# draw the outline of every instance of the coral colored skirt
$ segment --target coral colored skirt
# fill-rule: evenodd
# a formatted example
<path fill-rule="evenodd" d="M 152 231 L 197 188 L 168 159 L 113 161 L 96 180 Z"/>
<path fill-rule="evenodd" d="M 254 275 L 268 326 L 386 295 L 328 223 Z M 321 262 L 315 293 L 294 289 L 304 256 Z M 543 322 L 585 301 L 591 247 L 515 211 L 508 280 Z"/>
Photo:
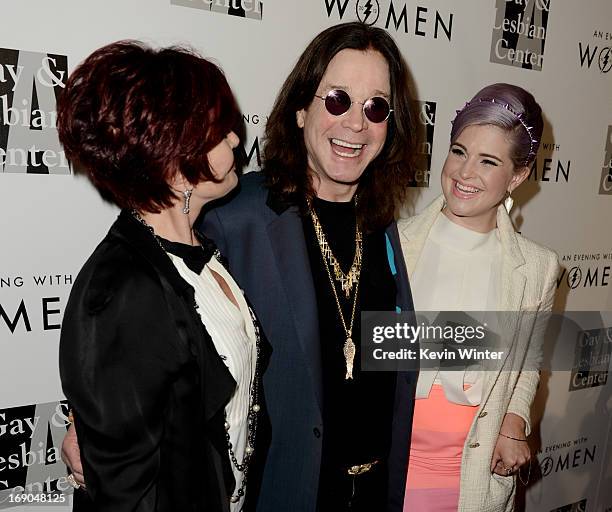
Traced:
<path fill-rule="evenodd" d="M 408 472 L 404 505 L 404 512 L 456 512 L 458 506 L 462 451 L 466 437 L 479 406 L 456 405 L 447 400 L 441 385 L 434 384 L 427 399 L 416 399 L 415 404 Z"/>

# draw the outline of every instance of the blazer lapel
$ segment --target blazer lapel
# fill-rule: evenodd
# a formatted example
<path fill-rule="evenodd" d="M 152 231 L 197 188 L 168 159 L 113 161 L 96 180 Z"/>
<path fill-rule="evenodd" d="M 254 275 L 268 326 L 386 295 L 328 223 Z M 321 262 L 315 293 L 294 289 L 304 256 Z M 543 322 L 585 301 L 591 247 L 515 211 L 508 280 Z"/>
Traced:
<path fill-rule="evenodd" d="M 440 195 L 418 215 L 407 219 L 403 219 L 398 222 L 398 228 L 400 235 L 400 240 L 403 253 L 409 278 L 412 277 L 417 263 L 423 249 L 431 228 L 434 223 L 444 204 L 444 196 Z"/>
<path fill-rule="evenodd" d="M 497 212 L 497 226 L 502 248 L 502 254 L 500 284 L 500 294 L 498 312 L 500 312 L 500 333 L 504 340 L 503 345 L 507 346 L 504 361 L 498 371 L 488 372 L 489 378 L 485 386 L 482 404 L 486 402 L 510 352 L 511 343 L 517 330 L 520 317 L 519 311 L 521 310 L 527 277 L 519 269 L 526 263 L 519 246 L 516 233 L 509 216 L 504 207 L 500 205 Z M 511 314 L 508 312 L 517 312 Z"/>
<path fill-rule="evenodd" d="M 509 216 L 503 206 L 499 206 L 497 214 L 497 223 L 502 249 L 501 290 L 502 295 L 500 298 L 500 311 L 519 311 L 522 304 L 526 281 L 525 275 L 516 269 L 524 265 L 525 261 L 519 246 L 515 232 Z"/>
<path fill-rule="evenodd" d="M 392 222 L 386 230 L 387 245 L 387 254 L 389 261 L 389 265 L 392 271 L 396 283 L 397 291 L 396 307 L 398 307 L 403 311 L 414 311 L 414 306 L 408 276 L 408 274 L 403 255 L 396 222 Z"/>
<path fill-rule="evenodd" d="M 306 360 L 320 408 L 322 408 L 322 374 L 317 303 L 302 225 L 296 206 L 290 206 L 268 224 L 267 230 L 282 284 L 286 293 L 288 313 L 291 315 L 299 343 Z M 270 300 L 278 299 L 270 296 Z"/>
<path fill-rule="evenodd" d="M 128 244 L 152 265 L 160 279 L 160 283 L 168 297 L 178 299 L 166 301 L 175 321 L 179 338 L 196 359 L 201 370 L 201 391 L 203 403 L 203 420 L 209 422 L 223 409 L 235 391 L 236 383 L 229 370 L 218 354 L 210 335 L 201 321 L 193 306 L 195 302 L 194 289 L 180 275 L 171 260 L 151 233 L 127 211 L 123 209 L 110 232 Z M 215 439 L 224 447 L 223 432 Z M 208 379 L 214 379 L 215 385 L 205 388 Z"/>

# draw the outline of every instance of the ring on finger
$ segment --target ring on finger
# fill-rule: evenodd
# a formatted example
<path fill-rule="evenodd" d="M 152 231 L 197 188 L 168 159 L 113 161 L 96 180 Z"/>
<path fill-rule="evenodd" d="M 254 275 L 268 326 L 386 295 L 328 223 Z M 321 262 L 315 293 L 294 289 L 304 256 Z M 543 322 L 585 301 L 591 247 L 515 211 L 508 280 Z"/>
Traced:
<path fill-rule="evenodd" d="M 73 474 L 69 474 L 67 478 L 68 483 L 75 489 L 79 489 L 81 487 L 79 483 L 77 483 L 75 479 Z"/>

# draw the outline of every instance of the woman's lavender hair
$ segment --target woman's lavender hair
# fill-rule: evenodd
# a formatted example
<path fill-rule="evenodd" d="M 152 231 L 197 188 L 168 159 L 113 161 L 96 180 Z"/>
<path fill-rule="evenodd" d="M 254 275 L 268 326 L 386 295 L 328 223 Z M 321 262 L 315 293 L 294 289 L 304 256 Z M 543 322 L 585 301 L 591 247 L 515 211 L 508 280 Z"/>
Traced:
<path fill-rule="evenodd" d="M 511 158 L 516 168 L 528 165 L 534 160 L 540 144 L 543 128 L 542 110 L 531 93 L 520 87 L 504 83 L 497 83 L 481 89 L 462 109 L 458 111 L 451 130 L 451 145 L 465 128 L 471 125 L 494 125 L 508 132 L 512 140 Z"/>

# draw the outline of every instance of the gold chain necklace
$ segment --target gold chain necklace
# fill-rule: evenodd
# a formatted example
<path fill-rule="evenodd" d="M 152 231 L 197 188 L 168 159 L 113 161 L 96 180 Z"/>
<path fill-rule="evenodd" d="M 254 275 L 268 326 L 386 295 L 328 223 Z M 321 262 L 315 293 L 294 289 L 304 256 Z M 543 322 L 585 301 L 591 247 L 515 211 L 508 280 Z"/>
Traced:
<path fill-rule="evenodd" d="M 355 238 L 355 255 L 350 269 L 346 275 L 343 271 L 337 259 L 334 255 L 327 241 L 322 227 L 316 213 L 309 202 L 308 204 L 317 239 L 320 247 L 323 258 L 333 269 L 335 280 L 340 282 L 342 290 L 345 294 L 346 298 L 348 299 L 353 288 L 359 279 L 362 263 L 362 234 L 357 223 L 356 225 Z"/>
<path fill-rule="evenodd" d="M 336 303 L 340 319 L 345 332 L 346 338 L 343 348 L 346 368 L 345 380 L 353 379 L 353 373 L 354 359 L 356 352 L 356 346 L 352 339 L 352 333 L 359 288 L 359 279 L 361 271 L 362 252 L 361 233 L 357 225 L 355 239 L 356 243 L 355 256 L 351 271 L 355 274 L 351 277 L 352 281 L 348 293 L 345 289 L 345 282 L 340 280 L 336 275 L 336 279 L 341 281 L 342 288 L 345 292 L 348 298 L 351 290 L 354 284 L 355 289 L 349 326 L 347 327 L 334 280 L 330 271 L 331 261 L 338 263 L 327 241 L 318 217 L 314 211 L 310 202 L 308 202 L 309 210 L 323 261 L 330 283 Z"/>

